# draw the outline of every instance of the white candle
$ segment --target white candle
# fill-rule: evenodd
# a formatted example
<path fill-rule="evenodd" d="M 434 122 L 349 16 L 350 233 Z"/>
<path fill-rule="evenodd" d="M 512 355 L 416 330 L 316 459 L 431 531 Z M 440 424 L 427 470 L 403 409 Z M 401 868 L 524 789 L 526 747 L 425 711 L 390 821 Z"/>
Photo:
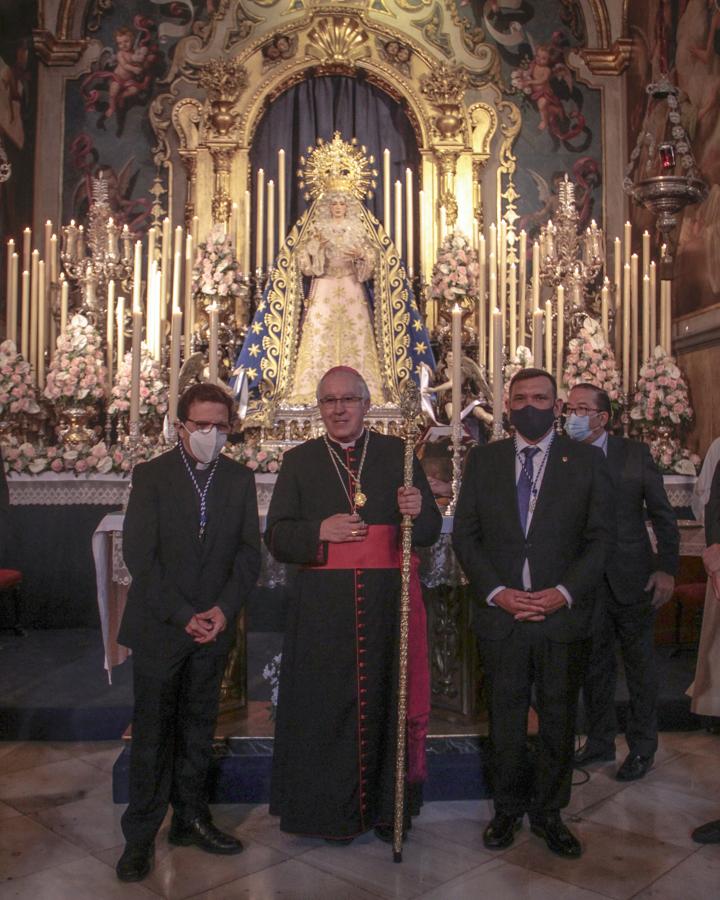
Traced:
<path fill-rule="evenodd" d="M 398 253 L 398 257 L 402 260 L 403 252 L 402 212 L 402 185 L 399 179 L 395 183 L 394 225 L 394 242 Z"/>
<path fill-rule="evenodd" d="M 603 331 L 606 341 L 609 344 L 609 279 L 605 276 L 601 293 L 601 322 Z"/>
<path fill-rule="evenodd" d="M 168 296 L 170 292 L 170 270 L 172 254 L 171 235 L 171 225 L 170 220 L 167 216 L 163 221 L 162 234 L 161 266 L 160 271 L 161 276 L 160 283 L 160 289 L 158 299 L 158 306 L 161 323 L 167 319 Z M 165 333 L 163 328 L 161 333 Z"/>
<path fill-rule="evenodd" d="M 640 349 L 639 340 L 639 265 L 638 255 L 633 253 L 630 258 L 631 276 L 630 296 L 631 301 L 631 382 L 633 386 L 637 383 L 638 377 L 638 358 Z"/>
<path fill-rule="evenodd" d="M 157 232 L 155 226 L 151 226 L 148 232 L 147 238 L 148 242 L 148 248 L 146 276 L 146 293 L 149 298 L 152 280 L 151 277 L 152 267 L 157 265 L 155 257 L 156 238 Z"/>
<path fill-rule="evenodd" d="M 650 234 L 646 229 L 642 236 L 642 266 L 643 276 L 649 275 L 649 269 L 651 257 Z"/>
<path fill-rule="evenodd" d="M 30 314 L 30 353 L 29 362 L 37 375 L 37 333 L 38 311 L 38 274 L 39 252 L 36 248 L 31 255 Z"/>
<path fill-rule="evenodd" d="M 549 298 L 545 304 L 545 347 L 544 351 L 545 363 L 547 370 L 551 371 L 553 358 L 552 349 L 552 339 L 553 335 L 552 318 L 552 303 Z"/>
<path fill-rule="evenodd" d="M 614 289 L 615 311 L 614 325 L 615 331 L 615 353 L 616 359 L 620 360 L 622 353 L 622 280 L 623 276 L 622 245 L 619 237 L 614 238 L 614 254 L 613 258 L 614 264 Z"/>
<path fill-rule="evenodd" d="M 406 250 L 406 258 L 408 275 L 412 279 L 414 271 L 413 218 L 414 217 L 413 198 L 413 183 L 412 172 L 410 168 L 406 168 L 406 238 L 407 249 Z"/>
<path fill-rule="evenodd" d="M 60 276 L 61 294 L 60 319 L 60 333 L 62 337 L 66 336 L 69 307 L 69 285 L 63 272 Z"/>
<path fill-rule="evenodd" d="M 125 354 L 125 333 L 124 329 L 125 323 L 125 299 L 122 295 L 118 297 L 116 311 L 117 348 L 117 353 L 118 369 L 124 360 Z"/>
<path fill-rule="evenodd" d="M 12 277 L 13 267 L 13 257 L 16 257 L 14 239 L 9 239 L 7 246 L 6 279 L 6 339 L 15 341 L 12 323 L 13 310 L 16 304 L 16 292 L 13 291 Z"/>
<path fill-rule="evenodd" d="M 184 359 L 188 360 L 191 354 L 191 343 L 192 333 L 194 326 L 194 306 L 192 292 L 193 258 L 193 240 L 191 235 L 187 235 L 185 245 L 185 272 L 184 295 Z M 249 255 L 249 230 L 245 233 L 248 240 L 247 246 Z M 249 202 L 245 209 L 249 212 Z"/>
<path fill-rule="evenodd" d="M 251 195 L 249 190 L 246 190 L 244 196 L 244 227 L 243 242 L 242 271 L 245 276 L 249 276 L 251 268 Z"/>
<path fill-rule="evenodd" d="M 559 388 L 562 384 L 564 369 L 564 305 L 565 301 L 564 294 L 564 288 L 561 283 L 557 289 L 557 299 L 556 354 L 556 379 Z"/>
<path fill-rule="evenodd" d="M 628 261 L 623 268 L 623 327 L 622 331 L 623 341 L 622 347 L 623 365 L 623 390 L 628 401 L 632 375 L 631 366 L 630 340 L 631 336 L 631 266 Z"/>
<path fill-rule="evenodd" d="M 518 323 L 518 345 L 525 345 L 526 337 L 526 326 L 527 304 L 526 290 L 527 288 L 527 235 L 524 229 L 520 231 L 519 250 L 519 300 Z"/>
<path fill-rule="evenodd" d="M 21 352 L 24 359 L 29 362 L 30 308 L 30 272 L 27 270 L 23 270 L 21 279 L 22 283 L 21 298 Z"/>
<path fill-rule="evenodd" d="M 649 270 L 650 288 L 649 323 L 649 338 L 650 354 L 654 351 L 657 341 L 657 266 L 654 260 L 650 264 Z"/>
<path fill-rule="evenodd" d="M 286 223 L 286 157 L 284 148 L 278 151 L 278 174 L 277 178 L 278 184 L 278 248 L 280 249 L 284 243 L 287 232 Z"/>
<path fill-rule="evenodd" d="M 390 150 L 385 148 L 383 153 L 383 224 L 385 232 L 389 235 L 391 230 L 391 169 Z"/>
<path fill-rule="evenodd" d="M 52 234 L 50 241 L 50 257 L 49 261 L 50 271 L 50 280 L 53 285 L 58 283 L 58 239 L 56 234 Z"/>
<path fill-rule="evenodd" d="M 173 301 L 171 324 L 171 341 L 169 387 L 168 410 L 168 420 L 173 429 L 177 416 L 177 409 L 179 393 L 180 354 L 182 337 L 181 331 L 182 325 L 182 311 L 179 305 Z"/>
<path fill-rule="evenodd" d="M 199 217 L 195 214 L 192 219 L 191 226 L 191 233 L 193 241 L 193 246 L 198 246 L 199 242 Z"/>
<path fill-rule="evenodd" d="M 229 235 L 230 241 L 237 255 L 239 249 L 238 238 L 238 203 L 232 202 L 231 209 Z"/>
<path fill-rule="evenodd" d="M 507 232 L 507 227 L 505 221 L 501 219 L 499 235 L 498 261 L 499 275 L 499 283 L 498 287 L 499 301 L 498 306 L 501 313 L 503 347 L 507 345 Z"/>
<path fill-rule="evenodd" d="M 540 304 L 540 248 L 537 240 L 533 242 L 532 267 L 532 304 L 533 312 L 539 308 Z"/>
<path fill-rule="evenodd" d="M 452 385 L 452 428 L 453 442 L 459 440 L 460 433 L 462 396 L 461 392 L 462 380 L 462 311 L 459 305 L 455 304 L 452 310 L 452 329 L 451 333 L 452 361 L 452 373 L 451 377 Z"/>
<path fill-rule="evenodd" d="M 642 363 L 644 364 L 648 359 L 650 355 L 650 279 L 649 274 L 643 275 L 642 298 Z"/>
<path fill-rule="evenodd" d="M 274 264 L 275 252 L 275 188 L 274 182 L 271 178 L 267 185 L 267 262 L 268 270 L 270 270 Z"/>
<path fill-rule="evenodd" d="M 492 363 L 492 380 L 493 402 L 494 436 L 501 438 L 503 398 L 503 361 L 502 338 L 502 320 L 500 310 L 495 308 L 492 314 L 492 325 L 494 352 Z"/>
<path fill-rule="evenodd" d="M 665 281 L 666 287 L 666 318 L 667 352 L 670 356 L 672 352 L 672 282 L 669 280 Z"/>
<path fill-rule="evenodd" d="M 142 244 L 139 240 L 135 242 L 133 274 L 133 303 L 132 307 L 134 315 L 136 310 L 142 311 L 142 304 L 141 300 L 142 292 Z"/>
<path fill-rule="evenodd" d="M 488 231 L 488 248 L 487 246 L 488 258 L 491 256 L 497 258 L 497 228 L 494 222 L 490 224 Z"/>
<path fill-rule="evenodd" d="M 45 262 L 41 260 L 38 263 L 38 286 L 37 329 L 37 383 L 40 390 L 44 390 L 45 374 L 46 306 L 46 295 Z"/>
<path fill-rule="evenodd" d="M 51 253 L 51 240 L 53 229 L 52 221 L 49 219 L 45 221 L 44 232 L 44 242 L 43 247 L 45 260 L 49 260 Z"/>
<path fill-rule="evenodd" d="M 106 357 L 108 397 L 112 389 L 113 381 L 114 334 L 115 298 L 115 280 L 110 280 L 108 284 L 107 297 L 106 320 Z"/>
<path fill-rule="evenodd" d="M 212 383 L 218 383 L 218 306 L 214 301 L 208 308 L 209 324 L 209 381 Z"/>
<path fill-rule="evenodd" d="M 32 233 L 30 228 L 26 227 L 23 232 L 23 256 L 22 261 L 23 271 L 30 271 L 31 265 L 31 255 Z"/>
<path fill-rule="evenodd" d="M 509 328 L 510 358 L 514 359 L 517 349 L 517 268 L 515 262 L 510 265 L 509 280 Z"/>
<path fill-rule="evenodd" d="M 478 345 L 478 361 L 481 366 L 485 366 L 487 361 L 486 352 L 486 324 L 485 320 L 487 271 L 486 242 L 484 234 L 480 234 L 478 240 L 478 264 L 479 268 L 478 287 L 478 319 L 477 323 Z"/>
<path fill-rule="evenodd" d="M 130 435 L 134 439 L 137 435 L 139 416 L 142 333 L 143 313 L 139 294 L 134 293 L 132 318 L 133 322 L 131 355 L 131 381 L 129 417 Z M 140 242 L 136 242 L 136 260 L 137 258 L 137 247 Z"/>
<path fill-rule="evenodd" d="M 427 257 L 425 245 L 426 237 L 426 224 L 425 211 L 424 190 L 418 191 L 419 217 L 419 252 L 418 267 L 422 276 L 425 277 L 426 259 Z"/>
<path fill-rule="evenodd" d="M 261 273 L 263 269 L 264 221 L 264 198 L 265 192 L 264 171 L 261 167 L 257 173 L 256 202 L 256 269 Z"/>
<path fill-rule="evenodd" d="M 489 290 L 488 306 L 492 317 L 497 306 L 498 293 L 497 288 L 497 268 L 496 264 L 495 253 L 491 251 L 489 255 L 488 262 Z M 488 358 L 491 365 L 495 355 L 495 330 L 491 323 L 489 335 L 489 339 Z M 502 336 L 500 333 L 500 339 L 502 342 Z"/>
<path fill-rule="evenodd" d="M 630 262 L 631 252 L 632 254 L 632 230 L 630 221 L 626 221 L 624 227 L 624 262 Z"/>

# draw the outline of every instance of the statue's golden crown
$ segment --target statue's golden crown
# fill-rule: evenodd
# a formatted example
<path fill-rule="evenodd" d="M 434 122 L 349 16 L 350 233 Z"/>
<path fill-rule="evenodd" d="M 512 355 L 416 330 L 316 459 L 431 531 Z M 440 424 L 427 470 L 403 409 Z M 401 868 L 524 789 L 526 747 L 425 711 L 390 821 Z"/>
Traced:
<path fill-rule="evenodd" d="M 378 173 L 372 166 L 374 159 L 373 155 L 368 156 L 365 146 L 358 146 L 355 137 L 350 143 L 343 141 L 339 132 L 335 132 L 332 141 L 328 142 L 318 138 L 316 147 L 308 147 L 306 156 L 300 158 L 302 168 L 297 172 L 301 189 L 306 189 L 305 200 L 316 199 L 326 194 L 337 191 L 350 194 L 358 199 L 370 198 L 376 185 L 375 179 Z"/>

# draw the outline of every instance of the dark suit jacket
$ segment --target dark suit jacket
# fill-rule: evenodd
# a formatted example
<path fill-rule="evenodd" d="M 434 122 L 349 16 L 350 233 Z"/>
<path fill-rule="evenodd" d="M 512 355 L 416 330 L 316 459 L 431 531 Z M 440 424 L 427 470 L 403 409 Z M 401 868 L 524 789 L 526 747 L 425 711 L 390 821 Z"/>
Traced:
<path fill-rule="evenodd" d="M 715 468 L 711 489 L 710 496 L 705 508 L 705 522 L 706 544 L 709 546 L 715 543 L 720 543 L 720 463 Z"/>
<path fill-rule="evenodd" d="M 607 548 L 612 539 L 609 475 L 603 453 L 597 449 L 560 436 L 553 441 L 527 538 L 522 530 L 517 505 L 514 442 L 510 439 L 475 448 L 468 455 L 454 521 L 453 545 L 475 596 L 474 628 L 481 638 L 502 639 L 516 627 L 539 627 L 553 640 L 567 642 L 580 639 L 588 633 L 592 608 L 592 592 L 603 573 Z M 540 623 L 517 623 L 506 610 L 486 604 L 486 597 L 499 585 L 522 590 L 522 570 L 525 557 L 529 560 L 533 590 L 563 585 L 573 598 L 572 609 L 562 608 Z"/>
<path fill-rule="evenodd" d="M 2 455 L 0 451 L 0 566 L 5 566 L 7 562 L 7 558 L 10 534 L 9 493 Z"/>
<path fill-rule="evenodd" d="M 228 620 L 228 627 L 207 650 L 218 654 L 227 653 L 234 636 L 233 621 L 256 582 L 260 568 L 260 538 L 254 477 L 247 468 L 224 457 L 220 458 L 207 498 L 208 524 L 204 542 L 199 540 L 199 498 L 181 457 L 178 447 L 151 461 L 137 465 L 133 471 L 131 492 L 124 523 L 123 540 L 124 557 L 132 579 L 118 641 L 134 650 L 137 662 L 163 672 L 198 646 L 183 628 L 196 612 L 219 606 Z"/>
<path fill-rule="evenodd" d="M 678 567 L 679 549 L 679 534 L 676 517 L 667 497 L 662 478 L 645 443 L 611 435 L 608 439 L 607 460 L 613 487 L 613 501 L 617 532 L 617 542 L 607 559 L 606 576 L 614 598 L 618 603 L 627 604 L 642 602 L 647 599 L 644 589 L 650 575 L 657 570 L 675 575 Z M 657 539 L 657 561 L 654 556 L 645 521 L 645 507 Z"/>

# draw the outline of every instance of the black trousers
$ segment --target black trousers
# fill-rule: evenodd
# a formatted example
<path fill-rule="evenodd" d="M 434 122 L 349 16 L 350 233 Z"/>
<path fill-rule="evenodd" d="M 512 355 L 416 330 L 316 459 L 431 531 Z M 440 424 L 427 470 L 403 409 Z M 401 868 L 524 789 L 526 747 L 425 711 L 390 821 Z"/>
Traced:
<path fill-rule="evenodd" d="M 219 693 L 227 656 L 208 652 L 208 648 L 199 647 L 163 678 L 143 672 L 142 659 L 134 658 L 134 701 L 128 806 L 120 821 L 127 843 L 152 843 L 171 803 L 176 818 L 186 822 L 198 817 L 208 817 L 206 785 L 219 702 Z"/>
<path fill-rule="evenodd" d="M 496 641 L 480 641 L 479 645 L 485 669 L 489 712 L 492 784 L 495 812 L 519 816 L 527 812 L 536 817 L 555 812 L 568 805 L 571 793 L 576 709 L 582 664 L 582 642 L 556 643 L 547 639 L 540 628 L 530 622 L 516 625 L 508 638 Z M 535 754 L 530 754 L 527 735 L 527 719 L 533 693 L 540 726 Z"/>
<path fill-rule="evenodd" d="M 630 751 L 642 756 L 651 756 L 657 751 L 657 712 L 658 678 L 654 642 L 655 613 L 648 594 L 643 602 L 625 605 L 617 602 L 607 588 L 603 588 L 596 610 L 588 664 L 583 683 L 583 692 L 589 745 L 598 749 L 613 750 L 617 729 L 615 702 L 617 675 L 616 648 L 618 644 L 624 667 L 629 696 L 629 710 L 626 728 L 626 737 Z"/>

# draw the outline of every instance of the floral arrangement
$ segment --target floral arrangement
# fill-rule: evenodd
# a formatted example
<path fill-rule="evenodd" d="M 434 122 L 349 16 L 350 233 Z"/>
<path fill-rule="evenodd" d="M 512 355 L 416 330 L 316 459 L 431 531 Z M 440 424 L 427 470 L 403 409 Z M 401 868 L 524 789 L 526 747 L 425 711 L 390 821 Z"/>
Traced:
<path fill-rule="evenodd" d="M 44 392 L 45 397 L 62 406 L 72 406 L 78 403 L 93 403 L 104 398 L 106 391 L 107 371 L 104 364 L 100 334 L 84 315 L 77 314 L 72 317 L 65 335 L 58 336 L 56 352 L 51 363 Z"/>
<path fill-rule="evenodd" d="M 681 446 L 679 439 L 659 436 L 649 441 L 650 452 L 660 471 L 666 474 L 675 474 L 695 476 L 699 473 L 702 461 L 700 456 Z"/>
<path fill-rule="evenodd" d="M 640 369 L 637 387 L 630 412 L 631 419 L 640 427 L 665 426 L 675 430 L 690 423 L 693 418 L 693 412 L 689 399 L 687 385 L 678 366 L 673 358 L 667 355 L 663 347 L 657 346 L 651 356 Z"/>
<path fill-rule="evenodd" d="M 114 470 L 116 465 L 111 452 L 102 441 L 92 446 L 83 446 L 73 449 L 60 446 L 37 447 L 27 442 L 18 445 L 13 443 L 5 448 L 3 453 L 6 470 L 11 473 L 20 473 L 39 474 L 46 471 L 58 473 L 65 472 L 72 472 L 77 475 L 97 473 L 106 474 Z"/>
<path fill-rule="evenodd" d="M 621 381 L 612 349 L 607 345 L 601 324 L 596 320 L 588 316 L 584 320 L 577 337 L 573 338 L 569 341 L 563 377 L 563 383 L 568 391 L 577 384 L 582 383 L 592 384 L 606 391 L 612 403 L 619 403 L 621 392 Z"/>
<path fill-rule="evenodd" d="M 264 679 L 270 683 L 271 689 L 271 697 L 270 718 L 274 720 L 277 707 L 278 700 L 279 682 L 282 654 L 277 654 L 264 668 L 262 674 Z"/>
<path fill-rule="evenodd" d="M 227 298 L 238 295 L 240 291 L 241 279 L 238 262 L 235 257 L 231 240 L 220 227 L 216 226 L 210 233 L 206 242 L 200 243 L 193 271 L 192 292 L 196 300 L 200 300 L 215 297 Z"/>
<path fill-rule="evenodd" d="M 283 450 L 266 450 L 253 445 L 244 443 L 226 446 L 225 451 L 232 459 L 245 465 L 251 470 L 260 474 L 268 473 L 273 474 L 278 472 L 282 462 Z"/>
<path fill-rule="evenodd" d="M 37 414 L 40 410 L 32 377 L 30 365 L 18 351 L 13 341 L 7 340 L 0 343 L 0 416 L 7 412 L 11 414 L 24 413 L 32 415 Z"/>
<path fill-rule="evenodd" d="M 472 247 L 468 238 L 461 231 L 454 231 L 445 237 L 440 248 L 438 258 L 433 269 L 430 288 L 432 297 L 439 300 L 454 301 L 463 297 L 476 297 L 478 289 L 479 265 L 476 252 Z"/>
<path fill-rule="evenodd" d="M 143 417 L 149 417 L 161 420 L 168 408 L 168 388 L 161 365 L 151 354 L 144 343 L 141 350 L 140 375 L 140 395 L 139 414 Z M 113 415 L 129 411 L 132 373 L 132 352 L 127 352 L 118 370 L 111 394 L 113 399 L 108 408 L 108 412 Z"/>

